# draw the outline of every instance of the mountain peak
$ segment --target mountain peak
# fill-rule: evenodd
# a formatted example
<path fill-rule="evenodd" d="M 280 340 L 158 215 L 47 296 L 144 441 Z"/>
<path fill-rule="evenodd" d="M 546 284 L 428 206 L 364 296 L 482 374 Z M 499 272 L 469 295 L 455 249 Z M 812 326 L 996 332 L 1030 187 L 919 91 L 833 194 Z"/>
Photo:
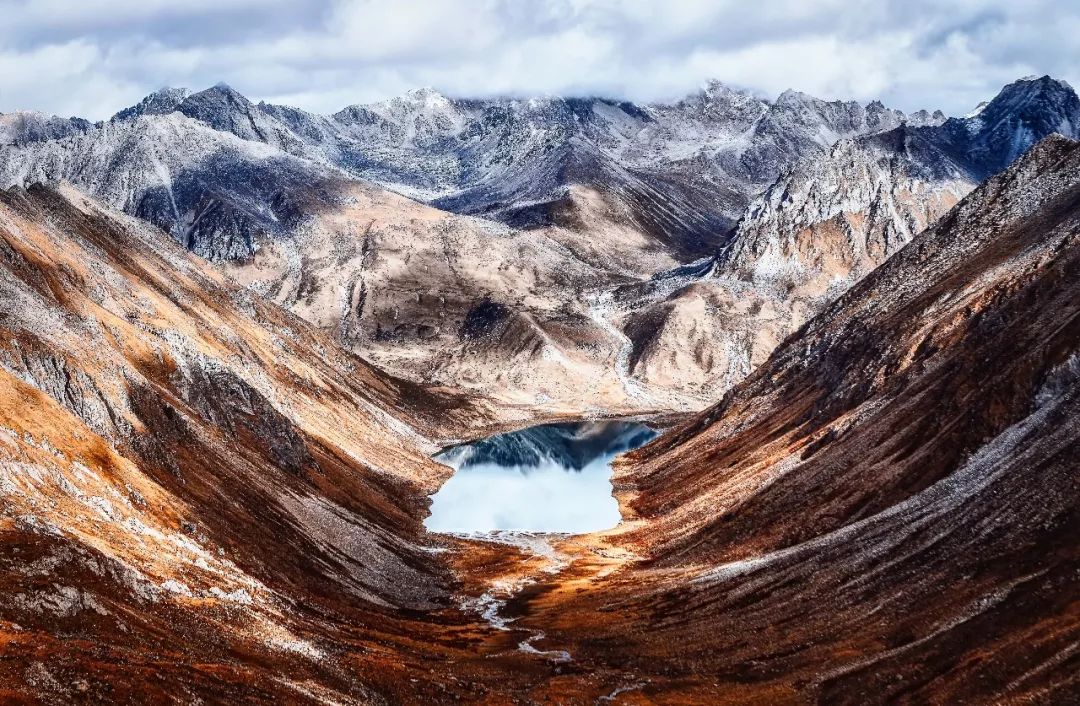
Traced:
<path fill-rule="evenodd" d="M 223 100 L 246 105 L 252 102 L 225 82 L 219 82 L 211 87 L 197 93 L 192 94 L 188 96 L 188 100 Z"/>
<path fill-rule="evenodd" d="M 809 94 L 789 88 L 783 91 L 777 98 L 775 102 L 778 103 L 793 103 L 806 102 L 807 100 L 812 98 Z"/>
<path fill-rule="evenodd" d="M 175 110 L 188 117 L 220 131 L 231 132 L 242 139 L 263 142 L 269 142 L 271 138 L 267 123 L 268 119 L 253 102 L 225 83 L 219 83 L 209 88 L 189 95 L 176 105 Z"/>
<path fill-rule="evenodd" d="M 160 115 L 172 112 L 191 94 L 187 88 L 163 87 L 145 96 L 138 104 L 119 111 L 110 120 L 117 121 L 145 115 Z"/>
<path fill-rule="evenodd" d="M 1040 77 L 1026 77 L 1005 85 L 994 99 L 989 102 L 988 109 L 1000 104 L 1017 100 L 1032 101 L 1043 100 L 1056 96 L 1070 96 L 1075 98 L 1075 91 L 1067 82 L 1045 75 Z"/>
<path fill-rule="evenodd" d="M 447 99 L 441 92 L 430 86 L 418 87 L 420 88 L 411 89 L 406 92 L 405 96 L 418 100 L 428 100 Z"/>
<path fill-rule="evenodd" d="M 990 101 L 981 101 L 973 110 L 968 113 L 964 115 L 964 118 L 972 118 L 977 116 L 983 112 L 988 105 Z"/>
<path fill-rule="evenodd" d="M 717 96 L 722 95 L 726 96 L 735 95 L 743 95 L 748 92 L 734 87 L 718 79 L 708 79 L 703 86 L 702 91 L 709 96 Z"/>
<path fill-rule="evenodd" d="M 963 118 L 949 121 L 958 133 L 970 136 L 970 151 L 982 164 L 982 177 L 998 172 L 1046 135 L 1057 133 L 1074 138 L 1080 135 L 1080 98 L 1068 83 L 1046 75 L 1041 77 L 1020 79 L 1005 86 L 985 107 Z"/>

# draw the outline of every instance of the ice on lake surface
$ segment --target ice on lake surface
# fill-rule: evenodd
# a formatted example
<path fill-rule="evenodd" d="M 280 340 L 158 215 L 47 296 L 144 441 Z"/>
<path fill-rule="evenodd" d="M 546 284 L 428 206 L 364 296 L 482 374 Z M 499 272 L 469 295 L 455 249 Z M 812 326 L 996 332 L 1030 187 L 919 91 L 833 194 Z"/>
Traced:
<path fill-rule="evenodd" d="M 618 506 L 612 494 L 610 463 L 618 454 L 640 447 L 656 436 L 656 432 L 641 423 L 621 421 L 600 421 L 542 425 L 492 437 L 450 449 L 436 456 L 436 460 L 455 469 L 455 473 L 433 497 L 432 514 L 424 524 L 432 532 L 483 532 L 497 530 L 580 533 L 612 528 L 620 521 Z"/>

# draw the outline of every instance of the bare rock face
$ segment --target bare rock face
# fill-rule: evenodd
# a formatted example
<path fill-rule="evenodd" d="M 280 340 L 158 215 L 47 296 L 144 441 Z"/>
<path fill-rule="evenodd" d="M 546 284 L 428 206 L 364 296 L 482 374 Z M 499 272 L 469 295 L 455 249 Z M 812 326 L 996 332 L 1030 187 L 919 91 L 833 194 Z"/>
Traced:
<path fill-rule="evenodd" d="M 706 319 L 727 318 L 734 322 L 717 330 L 712 348 L 719 350 L 743 349 L 734 367 L 749 373 L 762 359 L 760 349 L 746 344 L 748 339 L 782 340 L 934 223 L 985 178 L 1008 165 L 1036 141 L 1056 132 L 1072 138 L 1080 136 L 1080 100 L 1068 84 L 1045 77 L 1013 82 L 977 114 L 939 124 L 904 124 L 892 129 L 836 143 L 825 156 L 802 160 L 786 172 L 748 207 L 729 243 L 713 259 L 694 270 L 677 269 L 655 278 L 659 284 L 626 294 L 629 306 L 659 321 L 691 318 L 694 314 L 679 311 L 682 302 L 694 302 L 694 296 L 683 296 L 678 287 L 691 287 L 697 292 L 712 290 L 712 301 L 731 301 L 737 294 L 767 315 L 746 317 L 746 307 L 726 305 Z M 739 378 L 728 361 L 715 370 L 707 358 L 700 358 L 679 371 L 717 396 Z M 664 359 L 645 360 L 636 374 L 645 379 L 676 374 Z M 669 326 L 661 325 L 638 344 L 642 348 L 668 348 L 662 338 Z"/>
<path fill-rule="evenodd" d="M 765 360 L 782 339 L 789 333 L 792 318 L 789 306 L 775 299 L 763 295 L 753 287 L 734 282 L 729 287 L 693 282 L 656 301 L 633 302 L 633 307 L 623 320 L 623 328 L 633 345 L 629 373 L 649 389 L 663 390 L 670 389 L 706 405 L 717 394 L 734 386 Z"/>
<path fill-rule="evenodd" d="M 801 163 L 750 206 L 733 241 L 718 258 L 716 270 L 753 283 L 759 289 L 786 297 L 822 302 L 830 301 L 891 256 L 947 211 L 977 184 L 962 166 L 940 155 L 917 129 L 902 128 L 854 142 L 844 141 L 832 149 L 826 159 Z"/>
<path fill-rule="evenodd" d="M 290 239 L 262 239 L 255 257 L 221 264 L 231 277 L 332 333 L 344 347 L 415 381 L 439 382 L 497 400 L 499 405 L 537 405 L 532 409 L 620 408 L 627 398 L 609 364 L 621 342 L 603 333 L 588 315 L 588 291 L 601 288 L 613 276 L 583 261 L 547 232 L 523 233 L 490 221 L 448 214 L 371 185 L 337 181 L 332 204 L 314 209 Z"/>
<path fill-rule="evenodd" d="M 1056 132 L 1070 138 L 1080 136 L 1080 99 L 1067 84 L 1046 77 L 1010 84 L 978 114 L 962 119 L 952 119 L 939 126 L 907 126 L 837 144 L 825 159 L 803 161 L 768 189 L 745 213 L 738 233 L 718 258 L 717 269 L 774 289 L 786 289 L 797 298 L 829 300 L 872 270 L 941 216 L 978 183 L 1004 168 L 1040 139 Z"/>

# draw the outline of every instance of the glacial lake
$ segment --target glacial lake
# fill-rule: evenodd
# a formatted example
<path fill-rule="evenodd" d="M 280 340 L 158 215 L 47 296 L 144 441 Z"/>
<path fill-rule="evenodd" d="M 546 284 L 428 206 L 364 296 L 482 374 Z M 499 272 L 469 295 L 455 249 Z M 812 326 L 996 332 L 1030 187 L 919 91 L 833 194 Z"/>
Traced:
<path fill-rule="evenodd" d="M 537 532 L 581 533 L 613 528 L 620 520 L 618 505 L 612 494 L 611 461 L 619 454 L 640 447 L 658 434 L 643 423 L 622 421 L 596 421 L 540 425 L 454 447 L 434 456 L 436 460 L 454 469 L 455 473 L 433 497 L 430 516 L 424 524 L 429 531 L 447 533 L 472 533 L 509 530 Z"/>

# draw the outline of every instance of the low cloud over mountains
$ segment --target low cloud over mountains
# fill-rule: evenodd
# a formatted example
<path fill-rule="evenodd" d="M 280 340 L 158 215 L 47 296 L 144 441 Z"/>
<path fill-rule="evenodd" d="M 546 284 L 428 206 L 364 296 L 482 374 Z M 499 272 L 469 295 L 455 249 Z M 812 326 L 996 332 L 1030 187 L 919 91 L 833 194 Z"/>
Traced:
<path fill-rule="evenodd" d="M 377 3 L 364 0 L 311 0 L 295 3 L 230 0 L 177 3 L 90 0 L 79 4 L 5 0 L 0 38 L 0 111 L 34 108 L 60 114 L 104 118 L 161 85 L 208 85 L 223 79 L 249 96 L 328 113 L 348 104 L 389 98 L 417 85 L 433 85 L 451 95 L 489 96 L 511 94 L 607 95 L 641 102 L 674 98 L 717 76 L 771 96 L 794 84 L 824 98 L 880 99 L 909 112 L 924 107 L 961 115 L 1014 76 L 1044 72 L 1075 81 L 1080 51 L 1073 39 L 1080 24 L 1079 10 L 1042 0 L 1022 4 L 991 0 L 942 6 L 927 2 L 764 2 L 748 13 L 741 3 L 679 0 L 663 3 L 598 0 L 546 0 L 526 5 L 505 0 Z"/>

